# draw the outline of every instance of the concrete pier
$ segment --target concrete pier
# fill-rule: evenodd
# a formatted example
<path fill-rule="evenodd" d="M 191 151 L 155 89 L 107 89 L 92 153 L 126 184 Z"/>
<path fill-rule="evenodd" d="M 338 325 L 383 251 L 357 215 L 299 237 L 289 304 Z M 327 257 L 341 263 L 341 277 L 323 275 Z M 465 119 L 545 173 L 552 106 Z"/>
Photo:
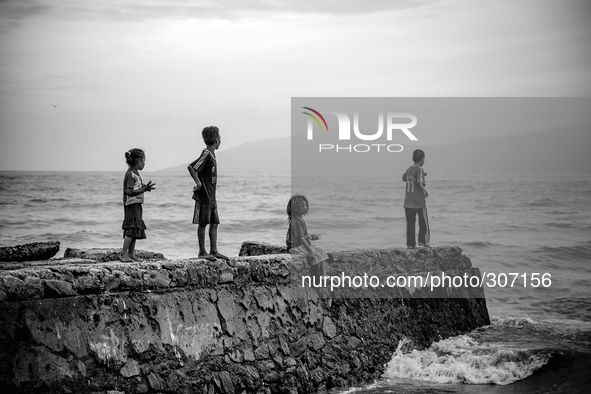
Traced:
<path fill-rule="evenodd" d="M 75 258 L 50 261 L 0 270 L 0 392 L 63 393 L 164 393 L 309 393 L 356 384 L 379 377 L 401 340 L 406 339 L 416 348 L 423 348 L 440 339 L 466 332 L 490 322 L 482 289 L 467 293 L 461 289 L 445 298 L 430 298 L 415 289 L 400 289 L 397 297 L 377 297 L 370 288 L 353 294 L 340 289 L 324 299 L 316 289 L 302 288 L 301 277 L 308 268 L 301 262 L 295 261 L 278 246 L 251 242 L 244 245 L 241 254 L 252 254 L 213 262 L 198 259 L 168 260 L 158 258 L 136 263 L 101 261 L 101 254 L 85 251 L 86 259 Z M 445 272 L 474 276 L 480 274 L 457 246 L 418 250 L 394 249 L 332 252 L 329 273 L 414 274 L 427 275 Z"/>

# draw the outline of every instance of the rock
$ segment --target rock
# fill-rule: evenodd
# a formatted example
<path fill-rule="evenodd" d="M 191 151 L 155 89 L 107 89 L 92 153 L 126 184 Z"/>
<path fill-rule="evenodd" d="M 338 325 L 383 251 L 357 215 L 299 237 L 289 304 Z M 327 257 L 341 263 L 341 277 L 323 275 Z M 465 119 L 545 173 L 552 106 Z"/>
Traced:
<path fill-rule="evenodd" d="M 64 254 L 64 259 L 71 259 L 75 258 L 80 259 L 84 259 L 102 262 L 115 261 L 119 261 L 120 259 L 121 249 L 115 248 L 103 248 L 81 249 L 67 248 Z M 160 253 L 151 252 L 142 250 L 135 250 L 135 256 L 142 260 L 165 260 L 165 257 Z"/>
<path fill-rule="evenodd" d="M 336 336 L 337 330 L 335 325 L 330 317 L 326 316 L 325 315 L 323 322 L 323 328 L 322 328 L 324 333 L 328 338 L 332 338 Z"/>
<path fill-rule="evenodd" d="M 138 362 L 132 359 L 129 359 L 121 369 L 120 371 L 121 375 L 125 377 L 129 377 L 136 376 L 140 374 L 140 371 Z"/>
<path fill-rule="evenodd" d="M 259 256 L 277 254 L 289 254 L 285 245 L 279 244 L 272 244 L 264 242 L 246 241 L 242 243 L 239 256 Z M 300 273 L 309 271 L 305 256 L 291 256 L 290 262 L 292 267 L 296 270 L 293 272 Z"/>
<path fill-rule="evenodd" d="M 226 283 L 233 282 L 234 278 L 233 274 L 231 270 L 225 270 L 220 273 L 219 279 L 219 283 Z"/>
<path fill-rule="evenodd" d="M 247 241 L 242 243 L 240 251 L 238 256 L 256 256 L 274 254 L 286 254 L 288 253 L 286 245 L 282 245 L 272 244 L 263 242 Z"/>
<path fill-rule="evenodd" d="M 0 261 L 8 262 L 9 261 L 19 262 L 28 261 L 47 260 L 54 256 L 59 250 L 61 244 L 57 241 L 52 241 L 50 242 L 43 242 L 31 243 L 9 247 L 0 247 Z"/>
<path fill-rule="evenodd" d="M 269 358 L 269 350 L 267 345 L 265 344 L 264 344 L 259 347 L 255 349 L 254 353 L 257 360 L 260 360 Z"/>
<path fill-rule="evenodd" d="M 18 299 L 24 300 L 25 299 L 33 299 L 42 298 L 44 294 L 44 288 L 42 283 L 38 278 L 27 276 L 22 280 L 16 277 L 10 276 L 6 276 L 2 277 L 6 294 L 6 298 L 13 299 L 13 300 Z"/>
<path fill-rule="evenodd" d="M 325 341 L 322 335 L 318 333 L 314 333 L 316 334 L 312 334 L 309 338 L 308 344 L 312 349 L 317 350 L 321 349 L 325 345 Z"/>
<path fill-rule="evenodd" d="M 148 376 L 148 381 L 151 388 L 155 391 L 160 391 L 164 389 L 164 383 L 162 379 L 159 376 L 154 373 L 150 373 Z"/>
<path fill-rule="evenodd" d="M 63 280 L 48 279 L 44 281 L 46 289 L 46 293 L 49 297 L 53 297 L 53 296 L 57 297 L 74 295 L 77 293 L 73 289 L 71 283 Z"/>
<path fill-rule="evenodd" d="M 225 371 L 220 372 L 216 373 L 212 376 L 216 385 L 222 393 L 233 394 L 235 393 L 235 389 L 229 372 Z"/>

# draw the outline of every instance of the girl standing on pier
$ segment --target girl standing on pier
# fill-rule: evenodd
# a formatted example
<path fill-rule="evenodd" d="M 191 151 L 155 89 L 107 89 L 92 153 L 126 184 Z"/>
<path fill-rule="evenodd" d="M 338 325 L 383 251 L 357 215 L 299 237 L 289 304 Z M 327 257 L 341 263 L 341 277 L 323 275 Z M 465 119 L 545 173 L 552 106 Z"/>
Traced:
<path fill-rule="evenodd" d="M 145 231 L 146 227 L 142 217 L 143 211 L 142 205 L 144 200 L 144 192 L 153 190 L 155 185 L 151 181 L 147 184 L 143 184 L 139 171 L 143 170 L 145 163 L 145 155 L 143 150 L 135 148 L 125 152 L 126 161 L 129 167 L 124 177 L 123 187 L 124 220 L 122 225 L 124 241 L 121 257 L 121 261 L 127 262 L 139 260 L 134 256 L 136 239 L 146 239 Z"/>

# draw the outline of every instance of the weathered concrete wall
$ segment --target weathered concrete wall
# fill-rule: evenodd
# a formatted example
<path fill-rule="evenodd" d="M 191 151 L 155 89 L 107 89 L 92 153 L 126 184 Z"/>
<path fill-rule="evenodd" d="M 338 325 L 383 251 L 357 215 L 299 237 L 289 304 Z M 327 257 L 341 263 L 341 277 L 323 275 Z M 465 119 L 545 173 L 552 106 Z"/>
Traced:
<path fill-rule="evenodd" d="M 67 248 L 64 253 L 64 259 L 83 259 L 97 262 L 120 261 L 121 249 L 113 248 L 103 248 L 83 249 Z M 135 257 L 141 260 L 165 260 L 165 257 L 161 253 L 157 253 L 141 250 L 135 250 Z"/>
<path fill-rule="evenodd" d="M 485 300 L 481 298 L 429 299 L 335 298 L 331 300 L 319 298 L 316 290 L 300 288 L 300 267 L 285 254 L 233 257 L 229 262 L 197 260 L 152 261 L 138 263 L 104 262 L 77 260 L 71 265 L 62 260 L 59 265 L 0 271 L 0 392 L 71 393 L 105 393 L 111 390 L 128 393 L 194 392 L 199 393 L 282 393 L 311 392 L 353 384 L 379 377 L 401 339 L 408 338 L 417 347 L 426 347 L 435 340 L 465 332 L 489 323 Z M 421 272 L 446 269 L 473 273 L 470 262 L 458 248 L 436 248 L 427 251 L 413 250 L 364 251 L 333 253 L 332 271 L 340 266 L 352 269 L 353 261 L 361 256 L 375 260 L 369 268 L 375 272 L 383 267 L 392 272 Z"/>

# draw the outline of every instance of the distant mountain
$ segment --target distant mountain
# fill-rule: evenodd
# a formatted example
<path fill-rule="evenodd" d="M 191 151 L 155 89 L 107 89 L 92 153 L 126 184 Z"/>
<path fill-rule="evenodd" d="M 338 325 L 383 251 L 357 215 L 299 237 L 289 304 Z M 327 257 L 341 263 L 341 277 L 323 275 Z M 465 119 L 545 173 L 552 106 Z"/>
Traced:
<path fill-rule="evenodd" d="M 227 173 L 255 172 L 268 173 L 289 173 L 291 169 L 291 136 L 246 143 L 232 148 L 216 151 L 216 156 L 218 160 L 220 172 Z M 178 166 L 162 169 L 161 172 L 186 172 L 188 163 L 185 163 Z"/>
<path fill-rule="evenodd" d="M 426 165 L 436 166 L 437 172 L 470 173 L 505 173 L 572 174 L 591 173 L 591 123 L 567 128 L 554 129 L 509 136 L 472 138 L 458 143 L 445 146 L 441 145 L 429 148 Z"/>
<path fill-rule="evenodd" d="M 359 162 L 359 166 L 350 166 L 362 172 L 399 174 L 403 172 L 411 163 L 411 151 L 417 148 L 424 148 L 427 157 L 425 168 L 432 173 L 456 173 L 460 174 L 499 173 L 515 174 L 524 173 L 547 174 L 574 174 L 591 173 L 591 124 L 507 136 L 481 137 L 473 137 L 457 143 L 436 145 L 422 145 L 418 143 L 404 143 L 404 152 L 377 154 L 369 156 L 362 154 L 337 153 L 332 156 L 336 161 Z M 248 143 L 232 148 L 216 152 L 220 165 L 220 171 L 227 173 L 252 172 L 279 173 L 289 173 L 291 168 L 291 137 L 279 138 Z M 160 171 L 185 172 L 187 164 L 183 164 L 176 167 L 168 168 Z M 319 167 L 330 172 L 330 165 Z M 314 171 L 314 166 L 307 171 Z"/>

